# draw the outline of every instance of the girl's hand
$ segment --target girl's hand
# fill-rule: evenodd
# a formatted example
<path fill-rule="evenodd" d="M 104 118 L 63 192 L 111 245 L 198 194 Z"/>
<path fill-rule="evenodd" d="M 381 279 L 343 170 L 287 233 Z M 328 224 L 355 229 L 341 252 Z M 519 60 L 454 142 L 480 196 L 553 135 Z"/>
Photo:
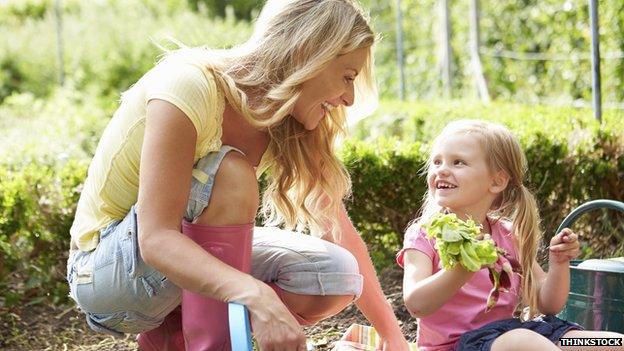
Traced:
<path fill-rule="evenodd" d="M 549 261 L 550 265 L 559 265 L 564 264 L 568 265 L 569 261 L 577 257 L 580 253 L 580 245 L 578 241 L 578 236 L 568 228 L 565 228 L 551 239 L 549 249 Z"/>

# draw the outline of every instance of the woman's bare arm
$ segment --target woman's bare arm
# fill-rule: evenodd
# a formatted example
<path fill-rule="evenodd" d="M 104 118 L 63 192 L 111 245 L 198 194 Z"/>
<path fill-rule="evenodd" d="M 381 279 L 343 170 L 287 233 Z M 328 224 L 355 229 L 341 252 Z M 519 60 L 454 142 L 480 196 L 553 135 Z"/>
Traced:
<path fill-rule="evenodd" d="M 140 183 L 138 201 L 139 243 L 141 254 L 145 262 L 161 272 L 177 285 L 185 289 L 222 300 L 227 301 L 238 294 L 239 287 L 237 281 L 250 278 L 213 257 L 180 232 L 183 215 L 187 204 L 197 135 L 191 121 L 176 106 L 161 100 L 151 100 L 148 105 L 147 117 L 140 166 Z M 249 287 L 253 292 L 255 283 Z"/>
<path fill-rule="evenodd" d="M 357 232 L 347 214 L 346 210 L 343 206 L 339 216 L 339 222 L 341 234 L 341 239 L 337 243 L 351 252 L 357 260 L 360 272 L 363 276 L 363 290 L 361 296 L 356 302 L 357 306 L 385 340 L 385 350 L 408 350 L 408 345 L 402 333 L 391 305 L 388 303 L 382 290 L 366 245 Z"/>

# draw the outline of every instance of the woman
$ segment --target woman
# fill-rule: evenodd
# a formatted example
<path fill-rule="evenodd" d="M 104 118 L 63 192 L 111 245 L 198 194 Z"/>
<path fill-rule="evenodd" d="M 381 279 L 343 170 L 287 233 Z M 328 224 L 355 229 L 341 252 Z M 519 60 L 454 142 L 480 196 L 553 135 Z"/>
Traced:
<path fill-rule="evenodd" d="M 169 54 L 123 95 L 121 105 L 105 130 L 89 170 L 72 229 L 72 249 L 67 267 L 72 296 L 85 313 L 91 329 L 115 334 L 136 332 L 141 349 L 228 350 L 225 302 L 237 302 L 248 306 L 254 335 L 262 350 L 305 350 L 305 338 L 299 324 L 311 324 L 335 314 L 354 301 L 385 339 L 385 350 L 407 350 L 407 345 L 394 315 L 381 290 L 365 245 L 347 216 L 342 200 L 349 193 L 350 179 L 331 148 L 345 126 L 346 108 L 363 101 L 372 102 L 376 99 L 372 74 L 372 47 L 375 37 L 361 9 L 353 0 L 273 0 L 266 3 L 249 42 L 229 50 L 185 49 Z M 269 180 L 262 207 L 269 224 L 283 224 L 288 228 L 307 228 L 314 236 L 292 233 L 273 228 L 254 229 L 253 224 L 259 205 L 257 174 L 266 171 Z"/>

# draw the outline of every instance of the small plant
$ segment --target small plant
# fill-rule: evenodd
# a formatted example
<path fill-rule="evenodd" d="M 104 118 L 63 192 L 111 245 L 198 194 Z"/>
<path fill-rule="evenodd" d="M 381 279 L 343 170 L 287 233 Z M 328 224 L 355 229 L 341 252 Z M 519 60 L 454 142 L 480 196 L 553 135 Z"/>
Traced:
<path fill-rule="evenodd" d="M 440 256 L 440 260 L 443 268 L 448 270 L 460 265 L 472 272 L 476 272 L 486 266 L 489 272 L 489 277 L 493 286 L 489 294 L 486 305 L 486 312 L 490 311 L 495 305 L 501 292 L 507 292 L 511 285 L 511 277 L 520 265 L 516 264 L 512 269 L 513 259 L 509 258 L 505 250 L 496 246 L 489 234 L 481 234 L 481 226 L 476 224 L 471 218 L 465 221 L 460 219 L 453 213 L 448 214 L 436 213 L 427 223 L 423 224 L 422 228 L 430 238 L 436 238 L 436 248 Z"/>

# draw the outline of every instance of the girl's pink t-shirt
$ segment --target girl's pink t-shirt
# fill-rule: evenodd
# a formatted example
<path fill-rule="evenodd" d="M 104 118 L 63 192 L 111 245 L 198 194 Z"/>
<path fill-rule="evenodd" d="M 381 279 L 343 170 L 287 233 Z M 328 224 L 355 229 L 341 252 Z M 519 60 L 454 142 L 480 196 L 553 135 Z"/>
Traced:
<path fill-rule="evenodd" d="M 418 318 L 418 344 L 419 350 L 431 351 L 452 350 L 455 344 L 463 333 L 479 328 L 491 322 L 503 319 L 511 318 L 518 301 L 520 282 L 520 275 L 514 274 L 511 280 L 511 287 L 507 293 L 501 293 L 497 303 L 490 312 L 485 312 L 487 298 L 492 287 L 489 277 L 488 269 L 484 268 L 479 271 L 448 301 L 439 309 L 426 317 Z M 405 236 L 404 245 L 397 255 L 397 262 L 402 268 L 404 263 L 404 255 L 407 250 L 418 250 L 427 255 L 433 261 L 432 275 L 441 270 L 439 255 L 435 247 L 435 240 L 426 237 L 426 233 L 413 224 L 407 231 Z M 498 246 L 506 250 L 509 255 L 517 259 L 517 253 L 510 230 L 512 224 L 503 220 L 496 221 L 489 219 L 492 232 L 491 236 Z"/>

